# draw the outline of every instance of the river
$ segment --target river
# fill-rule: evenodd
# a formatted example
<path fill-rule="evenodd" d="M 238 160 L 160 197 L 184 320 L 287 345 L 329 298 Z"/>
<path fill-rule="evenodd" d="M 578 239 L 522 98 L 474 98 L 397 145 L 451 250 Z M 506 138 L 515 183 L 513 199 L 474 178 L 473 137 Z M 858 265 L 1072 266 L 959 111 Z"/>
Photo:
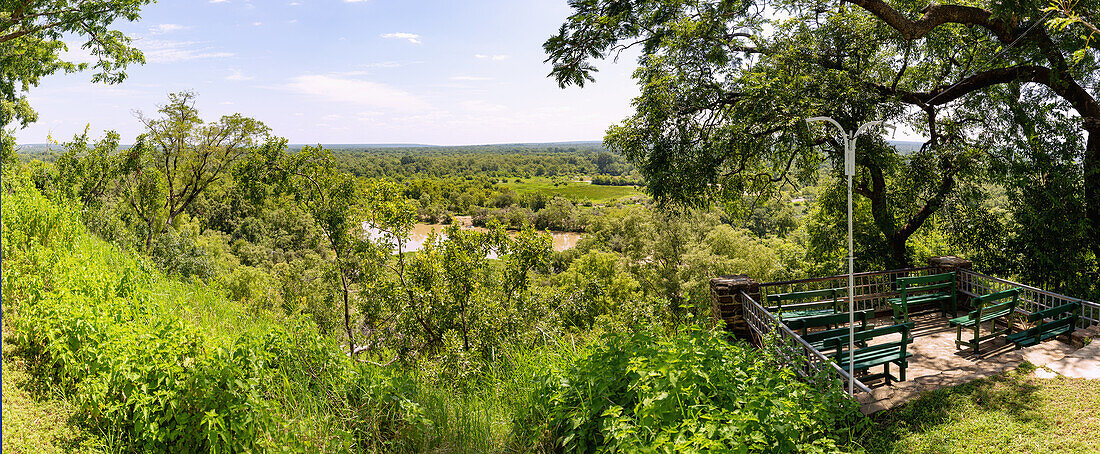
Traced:
<path fill-rule="evenodd" d="M 419 223 L 414 225 L 404 249 L 406 251 L 416 251 L 422 249 L 425 242 L 433 231 L 444 236 L 443 230 L 448 224 L 429 224 Z M 551 231 L 552 241 L 552 246 L 555 251 L 563 251 L 574 247 L 583 234 L 579 233 Z M 484 230 L 479 227 L 473 227 L 468 216 L 456 217 L 463 229 L 471 229 Z M 368 224 L 364 223 L 363 228 L 370 238 L 381 238 L 381 232 Z M 516 231 L 509 231 L 510 234 Z"/>

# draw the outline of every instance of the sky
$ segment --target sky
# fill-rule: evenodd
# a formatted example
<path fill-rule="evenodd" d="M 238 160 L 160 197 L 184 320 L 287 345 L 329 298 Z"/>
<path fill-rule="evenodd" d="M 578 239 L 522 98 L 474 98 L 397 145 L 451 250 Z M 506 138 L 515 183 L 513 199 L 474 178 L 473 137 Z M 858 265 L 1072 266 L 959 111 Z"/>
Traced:
<path fill-rule="evenodd" d="M 91 84 L 91 72 L 52 75 L 30 90 L 28 98 L 39 114 L 39 121 L 15 133 L 18 143 L 65 142 L 88 127 L 93 138 L 115 129 L 128 144 L 142 131 L 136 112 L 152 117 L 172 92 L 195 91 L 200 115 L 207 122 L 235 112 L 261 121 L 292 143 L 411 143 L 444 145 L 601 140 L 607 127 L 629 116 L 638 89 L 630 76 L 637 63 L 634 54 L 600 64 L 595 83 L 561 90 L 550 77 L 542 45 L 571 12 L 564 0 L 415 1 L 411 0 L 163 0 L 145 7 L 140 21 L 115 23 L 145 55 L 146 65 L 130 65 L 127 79 L 119 85 Z M 63 57 L 76 62 L 93 60 L 76 39 Z"/>

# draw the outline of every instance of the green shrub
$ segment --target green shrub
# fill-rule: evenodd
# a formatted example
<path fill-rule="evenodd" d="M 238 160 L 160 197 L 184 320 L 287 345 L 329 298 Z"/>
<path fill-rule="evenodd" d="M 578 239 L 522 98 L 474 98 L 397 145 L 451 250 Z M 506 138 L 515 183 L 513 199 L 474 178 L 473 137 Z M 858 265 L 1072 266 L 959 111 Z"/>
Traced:
<path fill-rule="evenodd" d="M 529 438 L 529 443 L 567 452 L 835 452 L 858 415 L 858 405 L 840 393 L 823 393 L 796 379 L 790 370 L 774 368 L 756 350 L 726 341 L 721 334 L 693 327 L 664 339 L 652 333 L 608 334 L 571 368 L 545 374 L 531 404 L 516 420 L 517 432 Z"/>
<path fill-rule="evenodd" d="M 195 329 L 186 325 L 168 308 L 164 296 L 154 293 L 153 283 L 159 278 L 149 266 L 87 234 L 76 215 L 64 205 L 47 200 L 34 190 L 20 190 L 3 198 L 3 234 L 6 252 L 3 286 L 17 343 L 35 376 L 70 397 L 79 407 L 86 423 L 106 433 L 120 434 L 124 450 L 159 451 L 234 451 L 259 449 L 270 444 L 272 412 L 260 392 L 260 382 L 268 356 L 261 340 L 246 332 L 227 347 L 207 345 L 207 340 Z"/>

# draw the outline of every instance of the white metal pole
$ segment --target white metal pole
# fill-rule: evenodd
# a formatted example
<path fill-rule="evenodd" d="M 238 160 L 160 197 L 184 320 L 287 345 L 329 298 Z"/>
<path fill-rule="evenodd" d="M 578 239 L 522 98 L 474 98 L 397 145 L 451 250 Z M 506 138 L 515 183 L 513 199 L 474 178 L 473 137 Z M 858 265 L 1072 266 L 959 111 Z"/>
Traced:
<path fill-rule="evenodd" d="M 882 124 L 882 121 L 874 121 L 863 124 L 856 131 L 848 132 L 834 119 L 830 117 L 813 117 L 806 120 L 809 124 L 816 121 L 824 121 L 835 125 L 840 132 L 843 139 L 845 172 L 847 177 L 848 189 L 847 197 L 848 201 L 848 294 L 849 334 L 848 391 L 850 395 L 854 395 L 854 284 L 854 250 L 853 227 L 853 202 L 852 198 L 853 186 L 853 179 L 855 172 L 855 145 L 857 137 L 870 127 Z M 891 124 L 885 127 L 892 128 Z"/>
<path fill-rule="evenodd" d="M 850 139 L 846 138 L 847 145 L 850 149 L 846 156 L 846 160 L 851 159 L 851 164 L 846 163 L 846 168 L 848 188 L 847 194 L 848 210 L 848 242 L 849 254 L 848 258 L 849 272 L 848 280 L 849 332 L 849 366 L 848 371 L 849 375 L 848 388 L 849 395 L 854 395 L 854 251 L 853 228 L 853 203 L 852 198 L 855 145 L 856 136 L 854 135 Z"/>

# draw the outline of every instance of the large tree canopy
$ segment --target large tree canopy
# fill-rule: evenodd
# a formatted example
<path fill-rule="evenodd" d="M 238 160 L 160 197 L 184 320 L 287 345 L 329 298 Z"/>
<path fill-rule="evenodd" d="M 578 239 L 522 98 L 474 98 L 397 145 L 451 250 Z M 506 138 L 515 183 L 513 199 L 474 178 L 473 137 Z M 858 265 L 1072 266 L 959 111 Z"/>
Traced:
<path fill-rule="evenodd" d="M 808 132 L 803 119 L 817 115 L 831 115 L 852 131 L 861 121 L 882 120 L 908 127 L 930 138 L 918 153 L 901 154 L 881 140 L 860 139 L 856 191 L 870 202 L 875 224 L 890 245 L 892 262 L 906 263 L 905 242 L 961 185 L 984 171 L 991 158 L 1015 149 L 1028 131 L 1016 118 L 1013 107 L 1024 104 L 1034 116 L 1072 118 L 1054 132 L 1065 142 L 1079 142 L 1078 155 L 1084 177 L 1083 194 L 1095 238 L 1100 238 L 1100 103 L 1096 102 L 1097 41 L 1089 39 L 1088 17 L 1075 19 L 1034 1 L 936 4 L 906 0 L 853 0 L 846 2 L 791 0 L 769 3 L 746 0 L 573 0 L 574 13 L 545 44 L 554 77 L 562 87 L 593 81 L 593 60 L 612 56 L 637 45 L 642 53 L 635 76 L 641 88 L 634 115 L 610 129 L 604 142 L 633 159 L 647 178 L 650 191 L 660 200 L 694 204 L 717 196 L 732 199 L 768 191 L 790 179 L 812 173 L 827 158 L 839 176 L 842 146 L 822 131 Z M 1096 1 L 1087 1 L 1073 11 L 1096 11 Z M 825 144 L 823 155 L 810 144 Z M 1100 239 L 1092 248 L 1100 255 Z"/>
<path fill-rule="evenodd" d="M 38 85 L 41 78 L 61 70 L 72 72 L 88 69 L 89 64 L 66 62 L 59 57 L 59 53 L 68 50 L 64 38 L 70 36 L 84 41 L 81 46 L 95 56 L 93 82 L 118 83 L 126 77 L 124 70 L 129 63 L 144 63 L 144 57 L 140 51 L 130 46 L 131 39 L 110 26 L 116 21 L 122 19 L 133 22 L 139 18 L 140 8 L 153 0 L 0 0 L 0 126 L 6 126 L 18 121 L 24 126 L 36 120 L 37 116 L 23 95 L 31 87 Z"/>

